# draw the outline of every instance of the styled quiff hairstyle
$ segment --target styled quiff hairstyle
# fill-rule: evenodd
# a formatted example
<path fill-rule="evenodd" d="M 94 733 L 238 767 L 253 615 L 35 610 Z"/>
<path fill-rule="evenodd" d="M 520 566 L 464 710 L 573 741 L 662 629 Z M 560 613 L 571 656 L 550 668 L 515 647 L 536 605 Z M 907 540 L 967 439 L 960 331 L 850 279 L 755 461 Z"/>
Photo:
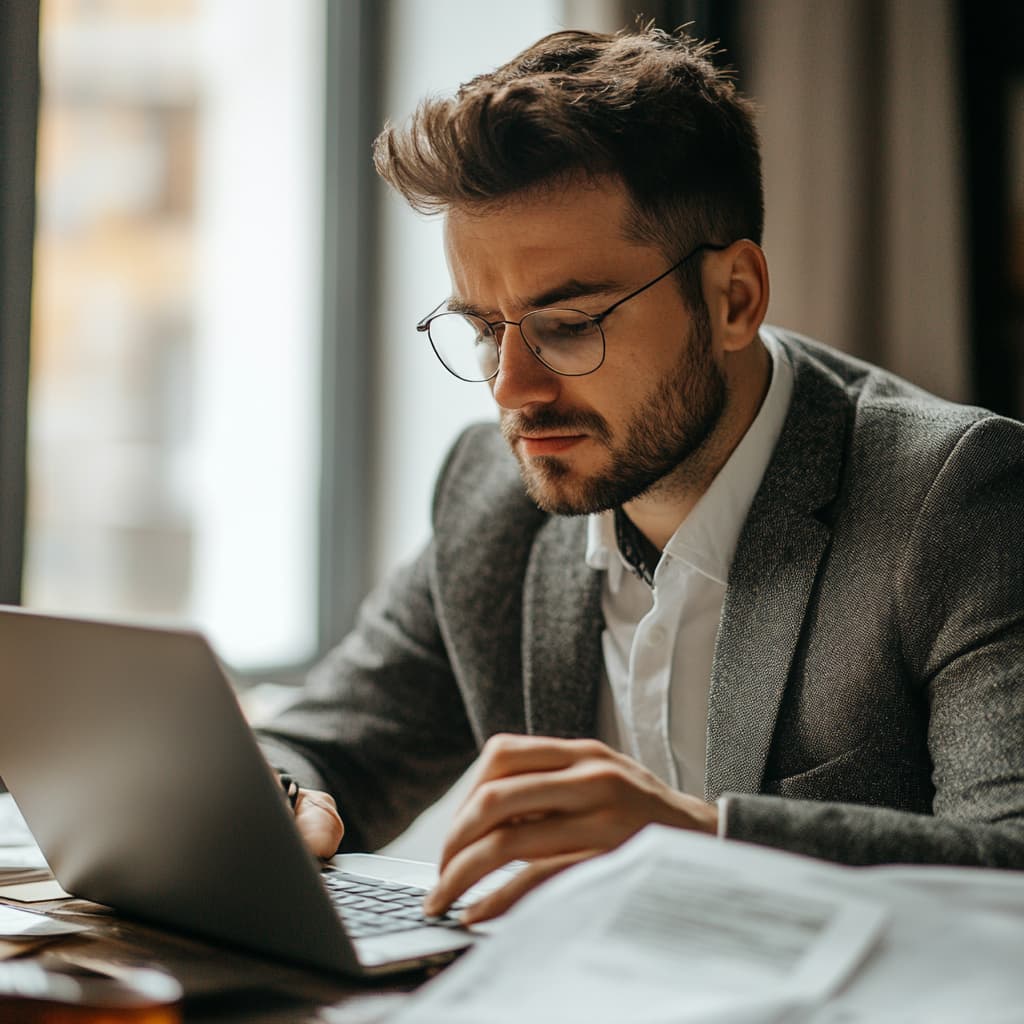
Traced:
<path fill-rule="evenodd" d="M 619 177 L 631 197 L 631 212 L 624 230 L 628 239 L 658 245 L 673 263 L 701 243 L 727 244 L 744 237 L 760 244 L 763 227 L 763 199 L 759 145 L 752 104 L 738 93 L 729 75 L 710 61 L 713 46 L 647 26 L 610 34 L 566 30 L 546 36 L 507 63 L 464 84 L 452 98 L 425 98 L 403 129 L 387 124 L 373 146 L 376 171 L 419 212 L 434 213 L 454 208 L 487 208 L 526 190 L 560 186 L 582 178 Z M 700 303 L 700 263 L 684 266 L 680 281 L 684 297 L 692 306 Z"/>

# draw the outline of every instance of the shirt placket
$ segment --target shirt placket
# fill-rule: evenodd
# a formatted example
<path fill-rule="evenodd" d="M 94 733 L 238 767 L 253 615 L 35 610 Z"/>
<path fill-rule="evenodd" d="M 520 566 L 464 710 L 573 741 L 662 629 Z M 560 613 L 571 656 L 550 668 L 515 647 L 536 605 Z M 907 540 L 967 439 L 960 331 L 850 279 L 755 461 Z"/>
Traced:
<path fill-rule="evenodd" d="M 670 725 L 670 707 L 671 671 L 676 634 L 671 622 L 671 608 L 678 603 L 672 600 L 677 574 L 668 560 L 663 559 L 656 574 L 652 608 L 638 623 L 630 656 L 629 675 L 630 711 L 636 734 L 641 762 L 660 778 L 674 788 L 678 788 L 678 772 L 672 752 Z"/>

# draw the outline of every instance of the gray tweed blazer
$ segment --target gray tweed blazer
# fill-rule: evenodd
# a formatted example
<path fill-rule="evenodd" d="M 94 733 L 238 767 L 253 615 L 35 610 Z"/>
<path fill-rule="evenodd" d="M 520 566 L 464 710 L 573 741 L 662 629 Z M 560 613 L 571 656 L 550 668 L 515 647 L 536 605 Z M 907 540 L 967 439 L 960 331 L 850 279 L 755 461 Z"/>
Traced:
<path fill-rule="evenodd" d="M 790 333 L 771 328 L 790 354 L 795 372 L 793 399 L 780 439 L 740 537 L 726 592 L 713 666 L 707 727 L 706 799 L 726 796 L 726 835 L 847 863 L 941 862 L 1024 868 L 1024 424 L 939 400 L 889 374 Z M 493 425 L 470 428 L 454 446 L 436 487 L 433 538 L 419 558 L 367 598 L 354 631 L 312 672 L 301 701 L 262 734 L 266 755 L 307 783 L 334 792 L 348 828 L 343 849 L 376 848 L 395 835 L 459 775 L 487 737 L 501 730 L 564 737 L 593 736 L 601 661 L 600 576 L 584 564 L 586 520 L 542 514 L 523 493 L 516 464 Z"/>

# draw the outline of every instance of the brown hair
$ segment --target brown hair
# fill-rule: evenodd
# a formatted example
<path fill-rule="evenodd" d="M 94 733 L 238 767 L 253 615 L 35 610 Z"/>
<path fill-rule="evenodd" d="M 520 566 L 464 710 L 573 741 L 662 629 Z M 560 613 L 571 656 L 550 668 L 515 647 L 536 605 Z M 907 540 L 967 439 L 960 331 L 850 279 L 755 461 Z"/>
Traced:
<path fill-rule="evenodd" d="M 647 26 L 611 34 L 565 30 L 546 36 L 506 64 L 463 85 L 453 98 L 429 98 L 422 101 L 404 130 L 387 124 L 373 146 L 377 172 L 420 212 L 440 212 L 452 207 L 487 206 L 524 190 L 556 184 L 579 175 L 620 177 L 630 194 L 633 210 L 625 231 L 630 239 L 653 242 L 674 261 L 702 242 L 726 244 L 743 237 L 760 243 L 763 226 L 763 201 L 759 146 L 752 104 L 737 92 L 729 74 L 710 62 L 713 46 Z M 687 301 L 700 298 L 699 260 L 681 280 Z"/>

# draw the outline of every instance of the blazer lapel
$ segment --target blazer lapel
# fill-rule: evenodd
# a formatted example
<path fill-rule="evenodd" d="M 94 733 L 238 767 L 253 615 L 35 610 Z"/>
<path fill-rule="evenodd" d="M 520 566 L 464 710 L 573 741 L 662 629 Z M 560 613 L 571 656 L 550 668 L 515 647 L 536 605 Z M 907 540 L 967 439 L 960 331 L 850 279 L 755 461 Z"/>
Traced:
<path fill-rule="evenodd" d="M 603 625 L 600 603 L 600 574 L 586 566 L 586 517 L 551 517 L 537 534 L 527 568 L 523 596 L 522 660 L 527 731 L 532 734 L 570 738 L 593 736 L 596 724 L 597 691 L 602 665 L 601 636 Z"/>
<path fill-rule="evenodd" d="M 798 348 L 786 344 L 794 369 L 794 387 L 790 410 L 774 454 L 741 533 L 728 582 L 714 660 L 709 698 L 705 797 L 712 801 L 726 791 L 759 792 L 782 698 L 813 586 L 832 533 L 819 514 L 837 494 L 851 404 L 838 377 Z"/>

